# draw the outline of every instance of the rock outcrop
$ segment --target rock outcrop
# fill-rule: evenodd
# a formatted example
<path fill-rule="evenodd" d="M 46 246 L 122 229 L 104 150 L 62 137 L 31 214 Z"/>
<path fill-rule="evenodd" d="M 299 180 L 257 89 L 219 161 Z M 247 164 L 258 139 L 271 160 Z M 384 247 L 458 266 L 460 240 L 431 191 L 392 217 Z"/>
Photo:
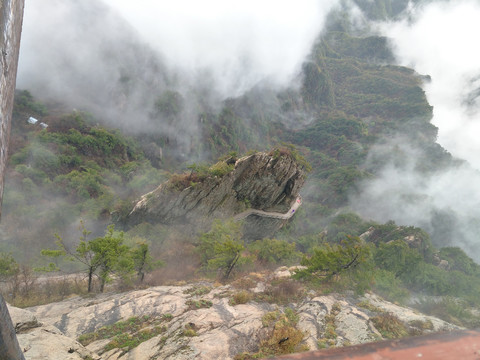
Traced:
<path fill-rule="evenodd" d="M 181 286 L 161 286 L 119 294 L 104 294 L 88 298 L 77 297 L 62 302 L 39 306 L 23 310 L 10 307 L 13 320 L 19 330 L 18 339 L 27 359 L 47 359 L 51 360 L 78 359 L 129 360 L 158 359 L 231 359 L 244 352 L 255 353 L 266 337 L 271 336 L 271 330 L 265 322 L 274 314 L 285 314 L 293 309 L 298 319 L 297 327 L 303 334 L 303 349 L 315 350 L 324 347 L 354 345 L 384 339 L 381 329 L 376 327 L 375 318 L 384 314 L 396 317 L 411 334 L 416 334 L 457 329 L 459 328 L 434 317 L 423 315 L 411 309 L 390 303 L 373 294 L 368 294 L 362 297 L 339 295 L 317 295 L 312 292 L 301 298 L 279 304 L 257 300 L 273 289 L 272 280 L 276 282 L 288 281 L 290 271 L 285 268 L 270 275 L 255 274 L 257 281 L 249 283 L 249 293 L 258 296 L 237 305 L 233 300 L 241 290 L 231 285 L 217 286 L 207 282 L 203 282 Z M 113 345 L 114 335 L 109 338 L 94 337 L 84 346 L 77 341 L 80 335 L 90 333 L 100 334 L 106 326 L 116 324 L 120 321 L 133 323 L 136 318 L 153 324 L 149 329 L 157 329 L 157 333 L 131 348 L 119 342 Z M 127 330 L 123 330 L 124 338 L 128 339 Z"/>
<path fill-rule="evenodd" d="M 126 223 L 131 226 L 145 221 L 154 223 L 195 225 L 197 228 L 208 229 L 213 219 L 233 217 L 244 212 L 249 209 L 255 209 L 267 213 L 278 213 L 285 214 L 296 211 L 292 207 L 299 198 L 299 192 L 305 181 L 305 172 L 303 168 L 290 153 L 277 151 L 271 154 L 263 153 L 258 153 L 235 160 L 231 159 L 213 166 L 210 171 L 200 177 L 194 172 L 175 177 L 144 196 L 137 202 L 127 218 Z M 270 235 L 281 227 L 286 221 L 285 217 L 265 216 L 260 212 L 249 214 L 245 219 L 245 236 L 252 239 L 261 238 Z M 215 168 L 223 168 L 222 172 L 215 172 Z"/>

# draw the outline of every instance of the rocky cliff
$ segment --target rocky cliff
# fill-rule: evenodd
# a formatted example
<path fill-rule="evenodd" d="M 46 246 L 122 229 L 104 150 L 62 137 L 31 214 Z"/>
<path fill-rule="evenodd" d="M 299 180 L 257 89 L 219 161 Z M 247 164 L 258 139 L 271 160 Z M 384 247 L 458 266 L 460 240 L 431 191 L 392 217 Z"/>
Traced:
<path fill-rule="evenodd" d="M 207 229 L 213 219 L 235 217 L 245 219 L 244 232 L 247 238 L 261 238 L 270 235 L 292 216 L 301 202 L 299 192 L 305 181 L 305 171 L 290 151 L 275 150 L 269 153 L 262 152 L 236 159 L 229 158 L 201 171 L 194 169 L 189 174 L 177 175 L 151 192 L 145 195 L 137 202 L 127 218 L 127 224 L 131 226 L 145 221 L 154 223 L 195 225 Z"/>
<path fill-rule="evenodd" d="M 294 288 L 289 278 L 291 269 L 281 268 L 270 274 L 253 274 L 230 285 L 220 286 L 207 282 L 175 286 L 161 286 L 119 294 L 104 294 L 86 298 L 77 297 L 62 302 L 25 309 L 9 308 L 17 330 L 20 344 L 27 359 L 63 360 L 68 359 L 138 360 L 149 359 L 231 359 L 240 354 L 254 354 L 261 350 L 267 355 L 270 350 L 277 354 L 290 349 L 301 351 L 358 344 L 390 338 L 457 329 L 457 327 L 436 318 L 418 313 L 412 309 L 395 305 L 372 294 L 363 296 L 345 295 L 321 295 L 311 291 L 301 296 L 297 295 L 302 289 Z"/>

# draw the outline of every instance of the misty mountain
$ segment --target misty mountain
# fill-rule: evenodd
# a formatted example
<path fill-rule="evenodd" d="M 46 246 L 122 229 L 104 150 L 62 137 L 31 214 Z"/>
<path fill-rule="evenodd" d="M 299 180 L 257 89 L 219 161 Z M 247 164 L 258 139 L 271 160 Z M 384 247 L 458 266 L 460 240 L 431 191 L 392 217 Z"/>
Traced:
<path fill-rule="evenodd" d="M 60 268 L 65 272 L 82 272 L 82 267 L 53 252 L 61 238 L 64 248 L 74 253 L 79 240 L 101 239 L 108 225 L 112 235 L 120 234 L 126 248 L 143 244 L 165 267 L 148 271 L 146 283 L 135 283 L 131 274 L 121 273 L 107 289 L 122 290 L 221 275 L 221 264 L 235 251 L 223 281 L 239 282 L 247 303 L 257 287 L 237 274 L 262 273 L 281 265 L 305 265 L 298 277 L 279 284 L 278 293 L 263 292 L 262 301 L 275 302 L 283 292 L 298 295 L 298 285 L 322 295 L 332 291 L 362 293 L 371 290 L 390 300 L 405 303 L 410 299 L 417 307 L 459 326 L 478 327 L 480 290 L 477 238 L 480 229 L 479 166 L 475 155 L 478 106 L 478 57 L 472 49 L 471 31 L 461 26 L 462 15 L 467 25 L 480 8 L 474 1 L 338 0 L 254 4 L 250 0 L 231 6 L 212 2 L 166 2 L 94 1 L 36 0 L 27 4 L 18 85 L 15 100 L 0 238 L 0 262 L 18 270 L 1 289 L 15 306 L 30 306 L 85 293 L 82 281 L 69 285 L 66 276 L 59 290 L 35 282 L 35 271 Z M 241 231 L 235 216 L 249 216 Z M 275 220 L 259 219 L 266 214 Z"/>
<path fill-rule="evenodd" d="M 266 78 L 239 95 L 226 97 L 219 92 L 209 71 L 183 72 L 172 66 L 152 43 L 141 39 L 141 33 L 115 9 L 99 2 L 57 2 L 52 10 L 44 27 L 33 36 L 27 31 L 35 25 L 34 13 L 27 11 L 18 87 L 25 86 L 48 107 L 36 110 L 34 99 L 18 97 L 16 126 L 13 135 L 11 157 L 20 181 L 33 180 L 32 188 L 48 201 L 45 180 L 68 187 L 74 179 L 70 172 L 82 169 L 101 177 L 101 190 L 87 190 L 85 199 L 92 205 L 75 207 L 59 228 L 88 214 L 94 221 L 141 195 L 142 189 L 124 191 L 126 184 L 142 174 L 180 170 L 188 163 L 213 159 L 232 151 L 243 153 L 251 149 L 264 150 L 284 140 L 299 147 L 313 167 L 303 195 L 308 214 L 298 218 L 298 234 L 320 230 L 339 209 L 352 209 L 369 219 L 380 221 L 396 220 L 401 224 L 421 226 L 428 230 L 436 244 L 469 246 L 474 216 L 467 216 L 444 201 L 435 203 L 425 183 L 458 171 L 474 172 L 437 143 L 438 129 L 431 123 L 433 112 L 423 89 L 432 81 L 427 74 L 419 74 L 407 67 L 398 65 L 389 39 L 373 30 L 374 21 L 399 18 L 408 11 L 410 4 L 404 1 L 357 1 L 355 6 L 345 3 L 331 8 L 324 28 L 316 37 L 296 76 L 286 85 L 278 86 Z M 74 157 L 56 143 L 59 135 L 46 137 L 23 124 L 32 114 L 51 124 L 46 133 L 68 134 L 72 126 L 85 137 L 98 124 L 114 128 L 134 137 L 139 155 L 122 157 L 119 170 L 99 162 L 100 152 L 95 155 L 76 144 L 80 159 Z M 57 187 L 55 197 L 78 199 L 78 195 Z M 387 174 L 409 181 L 400 192 L 391 186 L 396 183 Z M 88 110 L 92 116 L 75 111 L 68 118 L 60 114 L 71 108 Z M 38 150 L 46 147 L 53 160 L 39 159 Z M 22 168 L 22 164 L 45 173 L 35 177 Z M 64 163 L 59 170 L 44 170 L 50 160 L 55 164 Z M 102 198 L 102 205 L 94 205 L 95 211 L 85 210 Z M 7 194 L 6 209 L 20 203 L 8 200 Z M 55 180 L 59 176 L 67 176 L 67 180 Z M 417 206 L 418 211 L 403 211 Z M 101 169 L 93 167 L 92 161 L 100 165 Z M 124 166 L 132 169 L 126 176 Z M 42 208 L 57 209 L 54 204 Z M 448 231 L 443 224 L 451 224 Z M 149 177 L 148 184 L 156 182 Z"/>

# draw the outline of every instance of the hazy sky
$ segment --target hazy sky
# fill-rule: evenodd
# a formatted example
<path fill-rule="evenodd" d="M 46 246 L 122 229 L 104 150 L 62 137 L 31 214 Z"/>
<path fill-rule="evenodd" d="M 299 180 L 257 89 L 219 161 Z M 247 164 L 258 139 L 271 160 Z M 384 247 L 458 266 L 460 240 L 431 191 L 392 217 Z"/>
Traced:
<path fill-rule="evenodd" d="M 304 0 L 300 1 L 288 0 L 244 0 L 240 1 L 212 0 L 187 0 L 165 1 L 143 0 L 104 0 L 130 22 L 145 40 L 162 54 L 170 66 L 188 73 L 199 71 L 211 71 L 221 91 L 229 94 L 238 95 L 261 80 L 268 80 L 280 85 L 286 85 L 298 71 L 300 66 L 323 26 L 327 13 L 340 1 L 336 0 Z"/>
<path fill-rule="evenodd" d="M 351 199 L 352 208 L 366 217 L 382 222 L 393 220 L 402 225 L 416 225 L 431 231 L 435 228 L 437 232 L 443 230 L 438 236 L 443 237 L 441 245 L 462 246 L 475 260 L 480 261 L 479 235 L 480 226 L 480 101 L 473 98 L 469 105 L 466 100 L 480 88 L 480 48 L 477 44 L 480 31 L 480 2 L 475 0 L 434 1 L 423 7 L 412 8 L 408 19 L 380 25 L 381 32 L 390 38 L 399 62 L 404 65 L 415 69 L 418 73 L 431 76 L 431 82 L 424 86 L 429 103 L 434 106 L 434 117 L 432 121 L 439 129 L 438 142 L 454 156 L 467 160 L 473 167 L 466 165 L 428 176 L 415 170 L 419 150 L 412 147 L 407 138 L 398 138 L 383 147 L 377 146 L 371 151 L 402 151 L 411 160 L 405 167 L 400 167 L 389 164 L 373 179 L 362 184 L 360 194 Z"/>
<path fill-rule="evenodd" d="M 410 21 L 405 20 L 394 24 L 388 24 L 383 28 L 386 35 L 393 39 L 396 53 L 401 63 L 414 68 L 420 73 L 431 75 L 433 81 L 425 87 L 429 101 L 434 107 L 434 116 L 433 123 L 440 128 L 438 142 L 456 156 L 466 159 L 480 170 L 480 115 L 478 103 L 473 107 L 466 107 L 465 100 L 471 92 L 480 88 L 480 46 L 478 46 L 478 39 L 480 32 L 480 2 L 476 0 L 455 0 L 453 1 L 432 3 L 424 7 L 412 10 Z"/>

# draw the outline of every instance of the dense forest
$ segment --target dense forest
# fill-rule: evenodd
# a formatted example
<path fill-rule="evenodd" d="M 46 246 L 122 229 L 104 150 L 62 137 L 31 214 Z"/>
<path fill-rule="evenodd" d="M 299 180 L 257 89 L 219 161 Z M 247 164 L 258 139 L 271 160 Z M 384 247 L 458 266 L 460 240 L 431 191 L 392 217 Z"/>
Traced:
<path fill-rule="evenodd" d="M 351 200 L 361 189 L 362 182 L 374 179 L 387 164 L 405 168 L 411 161 L 411 155 L 398 141 L 416 150 L 415 171 L 426 176 L 462 164 L 437 143 L 437 128 L 431 124 L 432 109 L 422 88 L 429 80 L 428 76 L 397 65 L 387 39 L 371 33 L 368 28 L 354 28 L 340 8 L 330 18 L 326 29 L 317 39 L 302 67 L 298 83 L 281 90 L 258 86 L 237 97 L 231 97 L 213 105 L 209 101 L 209 94 L 201 89 L 185 92 L 164 72 L 161 85 L 144 90 L 151 95 L 142 105 L 152 127 L 162 130 L 134 130 L 123 124 L 116 126 L 97 109 L 73 110 L 60 99 L 44 100 L 26 88 L 16 91 L 0 237 L 0 279 L 17 285 L 18 293 L 6 292 L 6 299 L 18 305 L 32 305 L 27 286 L 23 286 L 34 271 L 59 270 L 70 272 L 84 271 L 84 262 L 67 261 L 67 254 L 81 256 L 81 246 L 93 246 L 82 253 L 101 254 L 100 239 L 117 241 L 119 263 L 109 265 L 109 272 L 96 271 L 101 281 L 95 291 L 101 291 L 111 272 L 124 280 L 121 289 L 137 285 L 147 271 L 146 262 L 137 262 L 143 251 L 149 251 L 150 285 L 211 275 L 228 282 L 239 273 L 301 263 L 305 268 L 297 273 L 297 279 L 323 291 L 372 290 L 388 299 L 406 303 L 414 294 L 419 308 L 455 323 L 471 327 L 478 326 L 480 319 L 468 311 L 480 303 L 480 267 L 451 239 L 448 227 L 455 219 L 455 214 L 438 212 L 435 222 L 424 228 L 392 222 L 378 223 L 355 213 Z M 128 229 L 121 221 L 132 208 L 132 202 L 175 175 L 206 164 L 213 164 L 224 155 L 269 150 L 275 147 L 295 148 L 310 165 L 311 170 L 302 193 L 303 205 L 293 219 L 273 238 L 244 243 L 237 225 L 232 222 L 215 222 L 210 231 L 191 235 L 168 225 L 144 223 Z M 409 1 L 356 1 L 357 5 L 373 20 L 394 18 L 404 10 Z M 117 104 L 135 86 L 136 71 L 121 76 L 111 98 Z M 185 141 L 182 136 L 188 123 L 197 137 Z M 415 204 L 416 194 L 403 194 Z M 51 301 L 48 295 L 33 302 Z M 156 72 L 167 71 L 153 64 Z"/>

